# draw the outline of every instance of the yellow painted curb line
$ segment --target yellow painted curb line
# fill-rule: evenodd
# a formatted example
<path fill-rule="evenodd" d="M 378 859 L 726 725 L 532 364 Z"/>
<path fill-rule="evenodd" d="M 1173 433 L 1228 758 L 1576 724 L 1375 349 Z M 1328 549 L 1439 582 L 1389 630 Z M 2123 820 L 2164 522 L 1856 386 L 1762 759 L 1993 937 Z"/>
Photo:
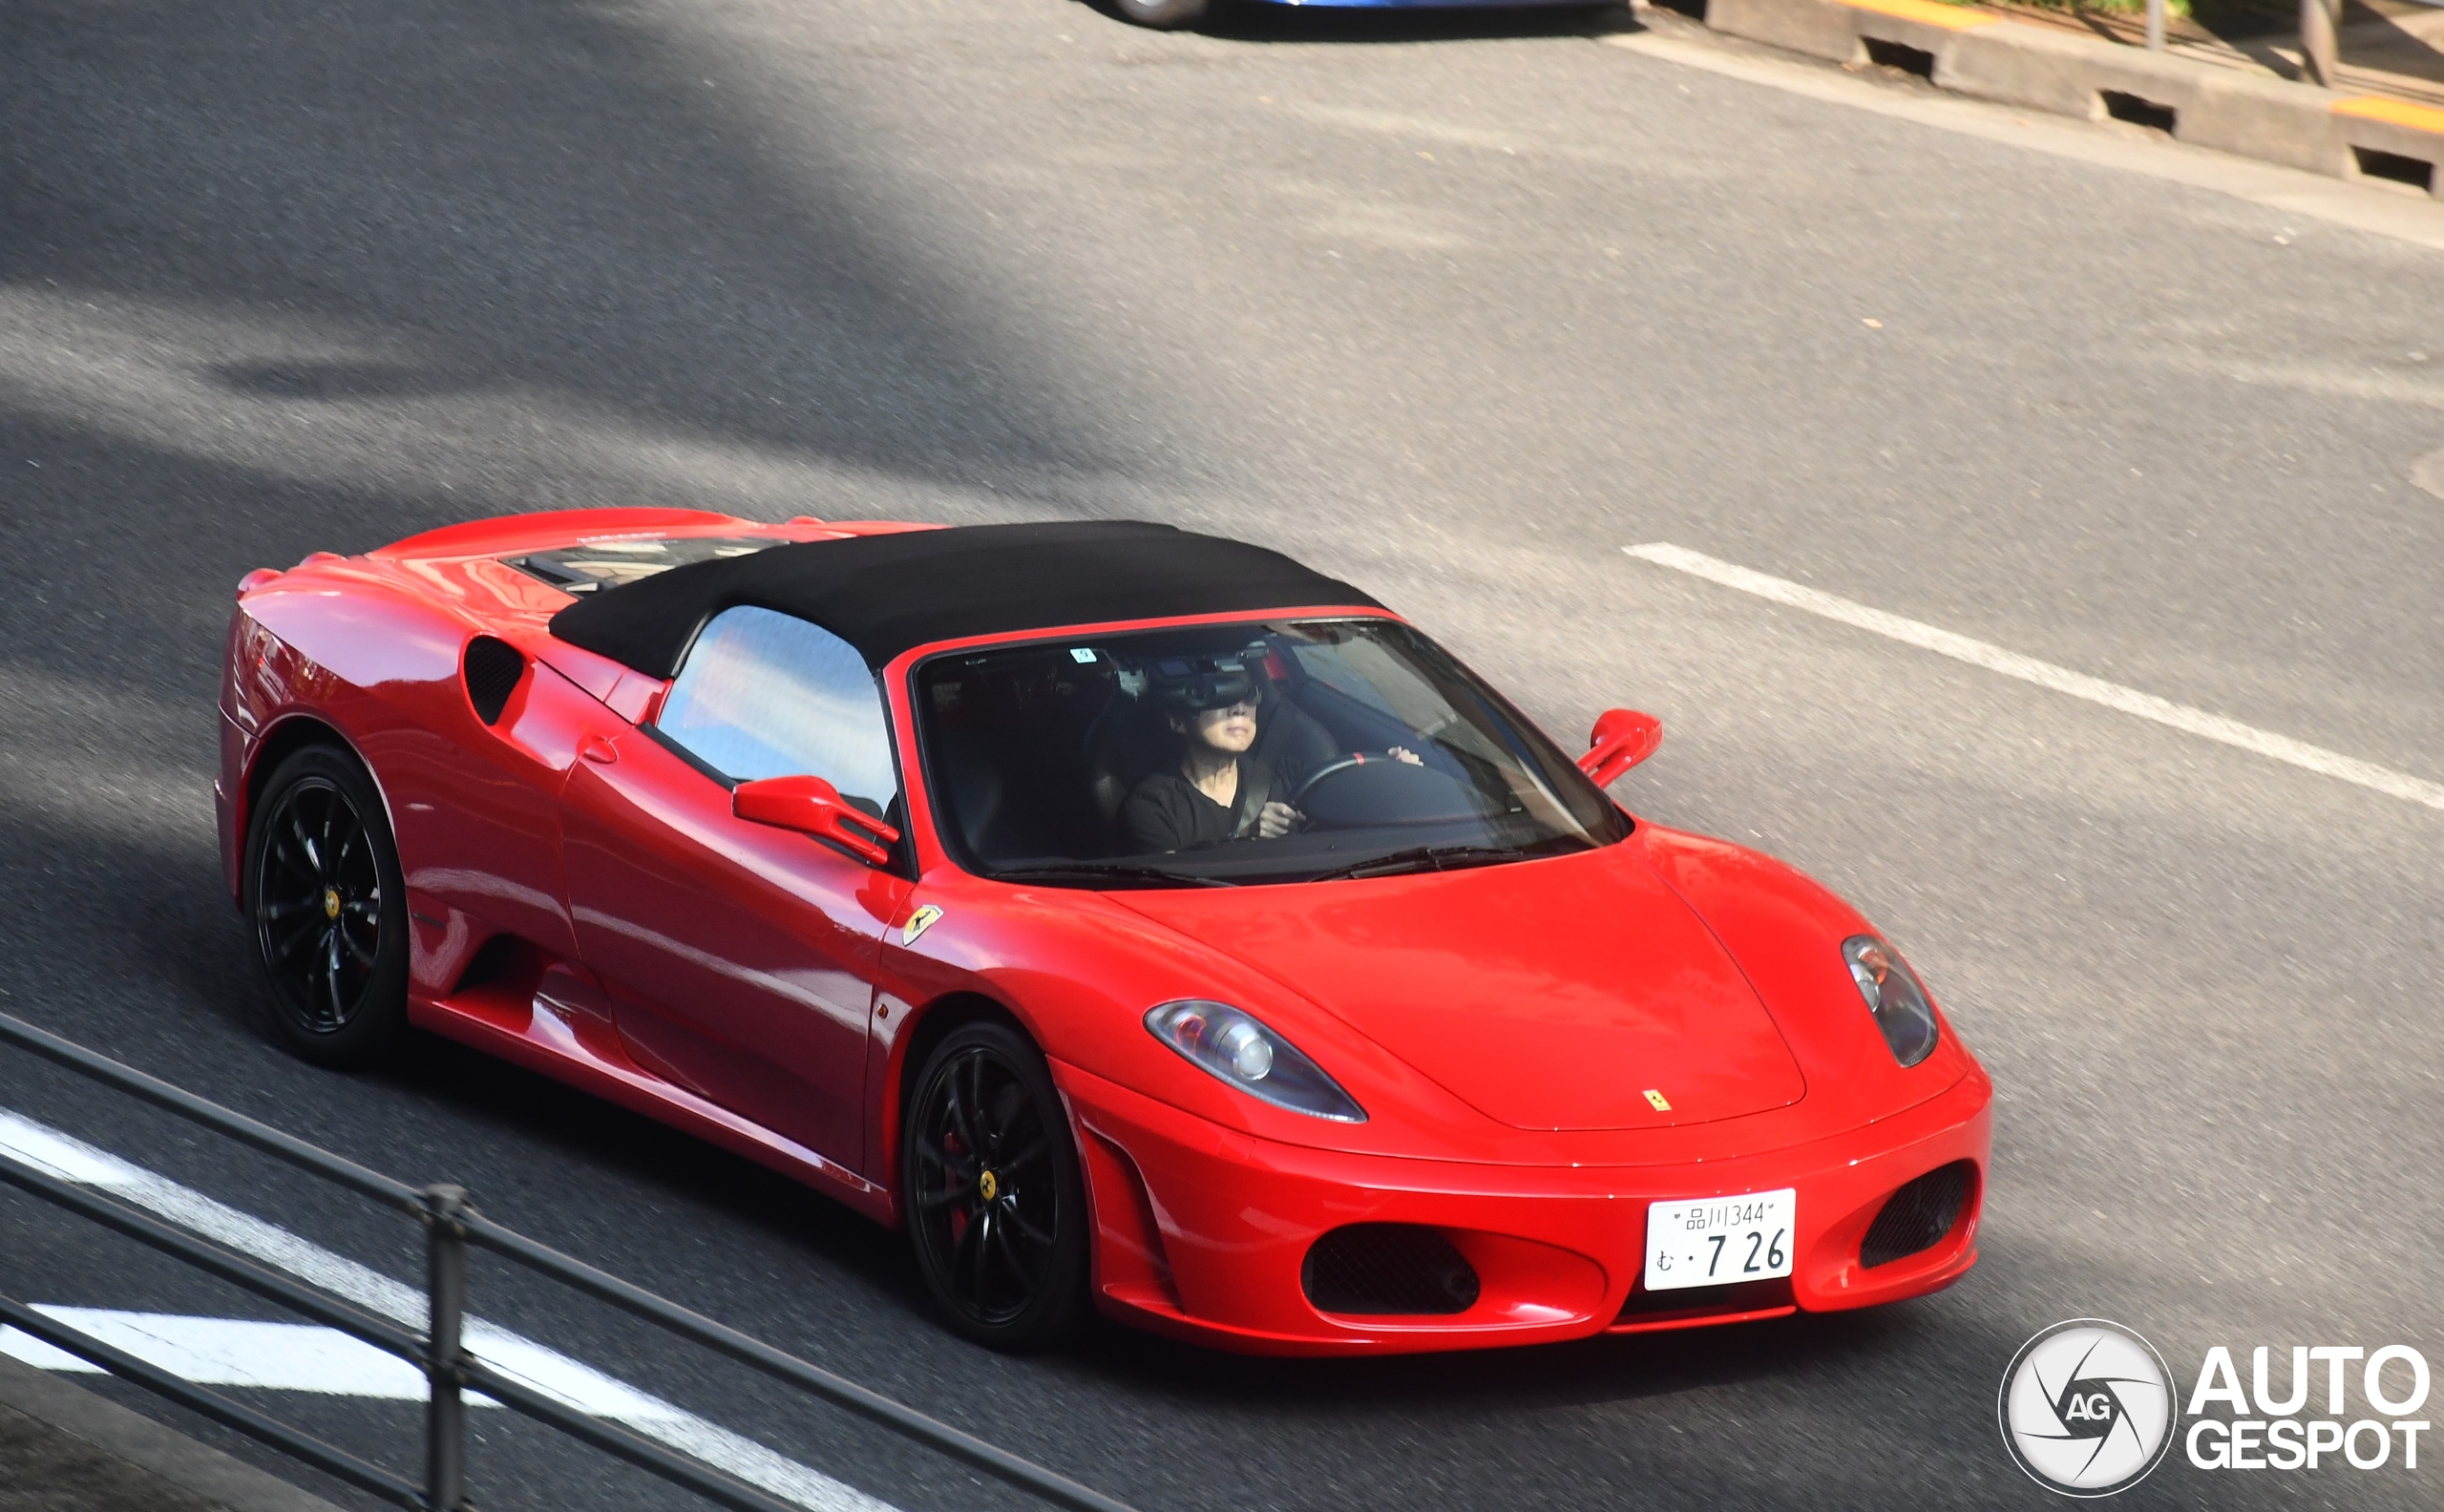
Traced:
<path fill-rule="evenodd" d="M 1848 7 L 1949 30 L 1965 31 L 2000 23 L 2004 18 L 1932 0 L 1843 0 Z"/>
<path fill-rule="evenodd" d="M 2329 109 L 2334 114 L 2376 120 L 2415 130 L 2444 135 L 2444 111 L 2405 101 L 2378 96 L 2357 96 L 2335 101 Z"/>

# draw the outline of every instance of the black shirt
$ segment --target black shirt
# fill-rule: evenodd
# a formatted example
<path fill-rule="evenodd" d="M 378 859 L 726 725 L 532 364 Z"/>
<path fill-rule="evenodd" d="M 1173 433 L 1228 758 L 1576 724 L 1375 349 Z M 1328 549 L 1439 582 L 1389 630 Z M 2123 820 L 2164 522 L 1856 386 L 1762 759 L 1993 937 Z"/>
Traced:
<path fill-rule="evenodd" d="M 1209 797 L 1175 769 L 1157 772 L 1141 781 L 1127 799 L 1123 811 L 1129 834 L 1142 852 L 1171 852 L 1255 835 L 1263 805 L 1277 798 L 1272 768 L 1251 756 L 1237 757 L 1238 786 L 1233 803 L 1225 806 Z"/>

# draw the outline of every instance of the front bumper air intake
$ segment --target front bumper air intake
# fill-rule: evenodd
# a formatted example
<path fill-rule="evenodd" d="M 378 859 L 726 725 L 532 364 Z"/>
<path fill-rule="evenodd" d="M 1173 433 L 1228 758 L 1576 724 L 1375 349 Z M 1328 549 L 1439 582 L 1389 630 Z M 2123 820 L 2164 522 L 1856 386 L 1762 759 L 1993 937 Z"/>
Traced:
<path fill-rule="evenodd" d="M 1301 1284 L 1308 1299 L 1319 1312 L 1348 1315 L 1446 1315 L 1464 1312 L 1478 1301 L 1482 1285 L 1476 1270 L 1442 1233 L 1431 1228 L 1400 1224 L 1358 1224 L 1332 1229 L 1313 1244 L 1301 1267 Z"/>
<path fill-rule="evenodd" d="M 1951 1231 L 1976 1177 L 1973 1162 L 1958 1161 L 1930 1171 L 1902 1186 L 1889 1198 L 1870 1227 L 1861 1246 L 1862 1267 L 1873 1268 L 1917 1254 L 1937 1245 Z"/>

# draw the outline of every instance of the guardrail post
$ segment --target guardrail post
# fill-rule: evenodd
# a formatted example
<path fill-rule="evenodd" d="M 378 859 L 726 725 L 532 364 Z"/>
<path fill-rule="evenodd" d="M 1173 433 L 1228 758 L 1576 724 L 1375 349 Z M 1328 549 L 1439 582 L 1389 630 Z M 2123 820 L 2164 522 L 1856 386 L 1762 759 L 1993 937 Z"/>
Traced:
<path fill-rule="evenodd" d="M 465 1480 L 464 1403 L 462 1394 L 462 1330 L 466 1298 L 466 1233 L 461 1219 L 468 1207 L 469 1194 L 463 1187 L 436 1184 L 421 1193 L 428 1232 L 429 1319 L 426 1368 L 430 1388 L 427 1428 L 427 1506 L 430 1512 L 463 1512 Z"/>
<path fill-rule="evenodd" d="M 2328 89 L 2338 87 L 2336 75 L 2338 65 L 2337 13 L 2340 10 L 2339 0 L 2300 0 L 2300 39 L 2305 68 L 2313 82 Z"/>

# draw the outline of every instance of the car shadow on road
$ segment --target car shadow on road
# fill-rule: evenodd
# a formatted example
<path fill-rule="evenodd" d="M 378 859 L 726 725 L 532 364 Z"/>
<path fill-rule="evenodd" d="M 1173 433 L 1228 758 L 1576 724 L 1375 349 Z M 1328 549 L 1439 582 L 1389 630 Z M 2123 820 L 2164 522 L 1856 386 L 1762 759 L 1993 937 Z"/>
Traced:
<path fill-rule="evenodd" d="M 1591 1338 L 1564 1343 L 1453 1353 L 1317 1359 L 1222 1354 L 1111 1323 L 1092 1332 L 1078 1355 L 1139 1389 L 1190 1396 L 1265 1402 L 1304 1414 L 1348 1409 L 1385 1410 L 1423 1401 L 1449 1405 L 1476 1398 L 1551 1407 L 1658 1396 L 1803 1370 L 1906 1339 L 1909 1327 L 1902 1314 L 1887 1310 L 1796 1316 L 1745 1325 Z"/>
<path fill-rule="evenodd" d="M 1254 43 L 1371 45 L 1599 35 L 1639 29 L 1628 5 L 1535 5 L 1444 7 L 1335 7 L 1263 3 L 1259 0 L 1223 0 L 1197 29 L 1203 34 L 1224 40 Z"/>

